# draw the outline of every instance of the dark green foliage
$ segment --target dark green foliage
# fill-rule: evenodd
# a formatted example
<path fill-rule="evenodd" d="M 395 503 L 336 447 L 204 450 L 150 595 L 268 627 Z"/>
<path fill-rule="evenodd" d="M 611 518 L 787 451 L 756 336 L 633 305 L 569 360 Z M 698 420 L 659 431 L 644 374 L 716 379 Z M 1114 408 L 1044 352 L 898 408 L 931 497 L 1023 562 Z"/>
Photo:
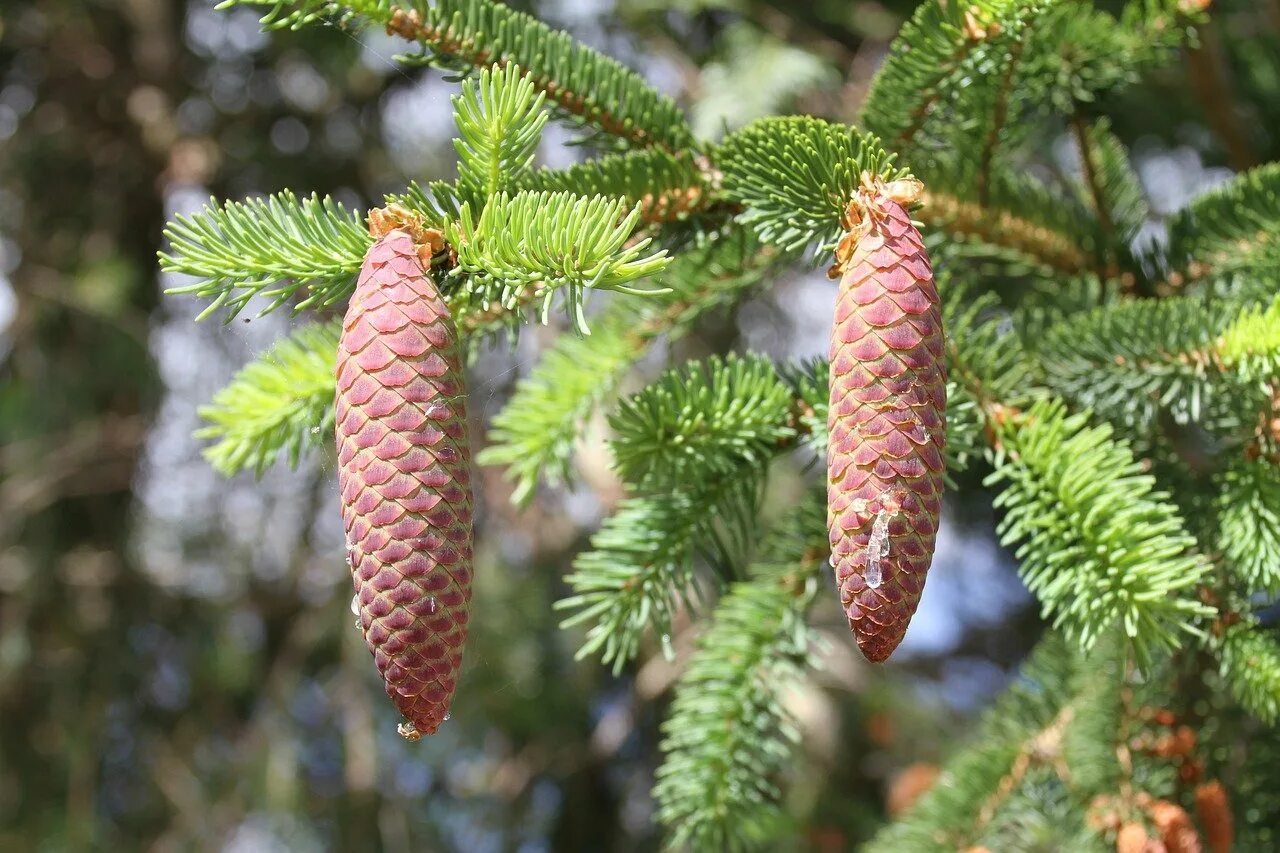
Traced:
<path fill-rule="evenodd" d="M 617 471 L 626 481 L 651 490 L 680 489 L 683 484 L 727 476 L 741 466 L 758 466 L 767 462 L 779 446 L 795 434 L 788 424 L 793 405 L 791 390 L 780 380 L 771 361 L 758 356 L 730 357 L 708 359 L 705 372 L 699 369 L 672 371 L 646 389 L 622 402 L 609 421 L 616 436 L 612 442 Z"/>
<path fill-rule="evenodd" d="M 839 238 L 845 210 L 865 171 L 891 181 L 906 174 L 881 147 L 878 140 L 849 127 L 807 117 L 764 118 L 729 136 L 716 151 L 716 161 L 723 173 L 723 187 L 730 198 L 746 208 L 738 219 L 752 228 L 762 240 L 792 251 L 816 244 L 830 248 Z"/>
<path fill-rule="evenodd" d="M 1228 628 L 1218 642 L 1218 651 L 1223 679 L 1243 707 L 1260 720 L 1271 726 L 1280 720 L 1280 642 L 1274 633 L 1261 630 L 1256 624 L 1247 622 Z"/>
<path fill-rule="evenodd" d="M 663 763 L 658 770 L 654 793 L 659 805 L 659 819 L 669 830 L 669 846 L 706 850 L 753 849 L 775 839 L 788 822 L 778 805 L 779 793 L 775 780 L 784 772 L 800 733 L 785 703 L 808 666 L 813 641 L 804 617 L 818 589 L 818 572 L 826 560 L 825 502 L 817 495 L 809 495 L 767 537 L 748 579 L 731 584 L 709 617 L 710 623 L 676 689 L 676 697 L 663 728 Z"/>
<path fill-rule="evenodd" d="M 1195 199 L 1170 225 L 1170 258 L 1180 270 L 1193 260 L 1218 272 L 1233 270 L 1274 269 L 1280 252 L 1277 236 L 1280 232 L 1280 164 L 1271 164 L 1253 170 L 1218 188 Z"/>
<path fill-rule="evenodd" d="M 1006 512 L 999 528 L 1004 543 L 1019 543 L 1016 553 L 1025 583 L 1040 599 L 1045 612 L 1082 651 L 1088 651 L 1104 633 L 1119 624 L 1143 662 L 1150 663 L 1155 652 L 1177 648 L 1180 632 L 1196 631 L 1196 620 L 1213 612 L 1194 597 L 1195 585 L 1210 571 L 1175 511 L 1125 446 L 1115 440 L 1109 427 L 1088 427 L 1084 415 L 1067 415 L 1059 402 L 1039 402 L 1024 414 L 1009 418 L 1002 426 L 996 453 L 996 470 L 985 481 L 1003 489 L 995 504 Z"/>
<path fill-rule="evenodd" d="M 1218 545 L 1230 569 L 1246 593 L 1264 592 L 1274 594 L 1280 591 L 1280 467 L 1268 458 L 1247 459 L 1242 457 L 1224 471 L 1220 479 L 1220 492 L 1218 498 Z"/>
<path fill-rule="evenodd" d="M 1040 339 L 1037 355 L 1049 385 L 1064 396 L 1117 423 L 1144 431 L 1153 428 L 1156 416 L 1165 410 L 1180 423 L 1201 420 L 1221 395 L 1232 393 L 1231 375 L 1224 372 L 1213 351 L 1213 341 L 1233 315 L 1232 305 L 1194 297 L 1175 300 L 1142 300 L 1117 303 L 1078 314 L 1050 327 Z"/>

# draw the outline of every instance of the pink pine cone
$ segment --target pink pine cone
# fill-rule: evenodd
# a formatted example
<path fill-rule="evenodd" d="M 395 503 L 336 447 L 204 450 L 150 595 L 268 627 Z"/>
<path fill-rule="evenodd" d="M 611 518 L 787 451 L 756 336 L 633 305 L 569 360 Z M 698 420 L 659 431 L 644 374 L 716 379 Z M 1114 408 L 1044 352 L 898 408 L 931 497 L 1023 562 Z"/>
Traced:
<path fill-rule="evenodd" d="M 917 607 L 934 550 L 943 490 L 945 429 L 945 373 L 941 311 L 931 268 L 921 237 L 903 205 L 921 190 L 912 180 L 885 185 L 867 176 L 849 209 L 851 229 L 838 249 L 835 271 L 841 275 L 831 347 L 828 465 L 828 523 L 833 565 L 849 624 L 864 655 L 874 663 L 887 659 L 900 642 Z"/>
<path fill-rule="evenodd" d="M 338 350 L 336 417 L 341 500 L 360 625 L 392 701 L 409 722 L 400 732 L 411 739 L 435 732 L 448 715 L 457 680 L 469 617 L 472 563 L 472 498 L 463 370 L 454 325 L 408 231 L 392 229 L 369 249 L 344 321 Z"/>

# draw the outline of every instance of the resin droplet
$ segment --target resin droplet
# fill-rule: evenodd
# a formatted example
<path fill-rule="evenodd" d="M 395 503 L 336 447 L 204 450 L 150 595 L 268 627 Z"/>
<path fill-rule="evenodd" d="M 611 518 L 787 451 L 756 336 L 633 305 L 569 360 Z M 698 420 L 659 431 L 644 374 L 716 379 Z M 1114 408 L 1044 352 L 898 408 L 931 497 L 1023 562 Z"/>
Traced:
<path fill-rule="evenodd" d="M 883 510 L 879 510 L 873 523 L 871 537 L 866 548 L 867 562 L 864 578 L 867 586 L 873 589 L 877 588 L 883 583 L 883 578 L 880 560 L 889 554 L 889 540 L 888 523 L 890 515 Z"/>
<path fill-rule="evenodd" d="M 358 616 L 360 615 L 359 604 L 359 599 L 358 595 L 353 595 L 350 606 L 352 614 Z"/>
<path fill-rule="evenodd" d="M 883 580 L 879 558 L 870 557 L 868 561 L 868 565 L 864 574 L 864 578 L 867 586 L 873 589 L 877 588 L 881 585 Z"/>

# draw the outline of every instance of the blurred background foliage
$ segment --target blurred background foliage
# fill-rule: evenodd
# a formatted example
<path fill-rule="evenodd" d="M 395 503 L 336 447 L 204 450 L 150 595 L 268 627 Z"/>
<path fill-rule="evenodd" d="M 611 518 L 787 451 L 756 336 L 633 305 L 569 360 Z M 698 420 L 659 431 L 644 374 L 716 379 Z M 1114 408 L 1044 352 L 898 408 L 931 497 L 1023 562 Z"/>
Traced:
<path fill-rule="evenodd" d="M 599 441 L 579 448 L 582 485 L 545 491 L 530 509 L 518 514 L 497 471 L 482 471 L 475 623 L 453 721 L 435 739 L 404 743 L 351 619 L 331 459 L 223 481 L 201 457 L 196 408 L 291 323 L 285 316 L 194 324 L 195 298 L 164 300 L 155 258 L 164 221 L 207 200 L 290 189 L 328 193 L 358 209 L 410 179 L 453 176 L 449 96 L 458 86 L 436 71 L 398 69 L 391 38 L 330 28 L 267 37 L 250 11 L 215 12 L 206 0 L 33 0 L 0 10 L 0 850 L 643 850 L 657 847 L 650 790 L 662 711 L 692 635 L 676 626 L 676 665 L 657 655 L 615 677 L 594 663 L 572 660 L 579 638 L 559 630 L 550 604 L 565 593 L 562 577 L 571 555 L 620 495 Z M 829 639 L 821 676 L 793 697 L 807 752 L 789 796 L 811 850 L 844 850 L 865 839 L 931 781 L 934 764 L 1011 674 L 1043 627 L 1007 558 L 990 537 L 990 506 L 949 506 L 930 584 L 906 645 L 890 667 L 871 668 L 855 655 L 833 596 L 820 607 L 819 628 Z M 796 111 L 851 121 L 889 41 L 916 4 L 902 0 L 546 0 L 516 4 L 626 62 L 687 105 L 697 132 L 712 136 L 768 113 Z M 1246 167 L 1280 157 L 1280 0 L 1219 0 L 1199 47 L 1102 108 L 1134 148 L 1139 174 L 1158 214 Z M 824 352 L 832 285 L 800 269 L 654 357 L 654 362 L 736 346 L 792 357 Z M 487 348 L 473 369 L 473 408 L 489 418 L 550 336 L 531 332 L 515 347 Z M 539 161 L 560 167 L 582 156 L 565 131 L 548 126 Z M 1067 144 L 1047 139 L 1040 168 L 1075 169 Z"/>

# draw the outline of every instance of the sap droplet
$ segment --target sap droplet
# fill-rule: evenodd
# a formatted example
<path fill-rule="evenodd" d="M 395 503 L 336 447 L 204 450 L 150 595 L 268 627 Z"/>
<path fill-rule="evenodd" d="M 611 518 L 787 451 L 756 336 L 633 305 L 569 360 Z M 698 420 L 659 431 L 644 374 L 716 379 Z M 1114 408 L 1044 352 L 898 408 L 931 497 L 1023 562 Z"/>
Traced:
<path fill-rule="evenodd" d="M 359 604 L 359 599 L 358 595 L 353 595 L 351 602 L 351 612 L 355 615 L 360 615 Z"/>
<path fill-rule="evenodd" d="M 354 570 L 357 565 L 357 560 L 354 549 L 348 547 L 346 556 L 349 567 Z"/>
<path fill-rule="evenodd" d="M 878 588 L 882 582 L 882 573 L 880 563 L 878 559 L 870 559 L 868 563 L 864 576 L 865 581 L 868 587 L 874 589 Z"/>
<path fill-rule="evenodd" d="M 661 637 L 662 653 L 667 660 L 673 660 L 675 656 L 674 649 L 672 643 L 672 637 L 668 634 L 663 634 Z"/>
<path fill-rule="evenodd" d="M 432 595 L 428 598 L 427 605 L 427 610 L 429 614 L 435 614 L 438 608 L 438 601 L 436 596 Z"/>
<path fill-rule="evenodd" d="M 868 587 L 874 589 L 881 585 L 883 578 L 880 560 L 889 554 L 889 536 L 888 525 L 890 514 L 883 510 L 879 510 L 873 522 L 871 536 L 866 548 L 867 565 L 864 574 L 864 579 Z"/>
<path fill-rule="evenodd" d="M 446 722 L 450 720 L 451 718 L 451 714 L 450 712 L 446 712 L 443 718 L 442 722 Z"/>

